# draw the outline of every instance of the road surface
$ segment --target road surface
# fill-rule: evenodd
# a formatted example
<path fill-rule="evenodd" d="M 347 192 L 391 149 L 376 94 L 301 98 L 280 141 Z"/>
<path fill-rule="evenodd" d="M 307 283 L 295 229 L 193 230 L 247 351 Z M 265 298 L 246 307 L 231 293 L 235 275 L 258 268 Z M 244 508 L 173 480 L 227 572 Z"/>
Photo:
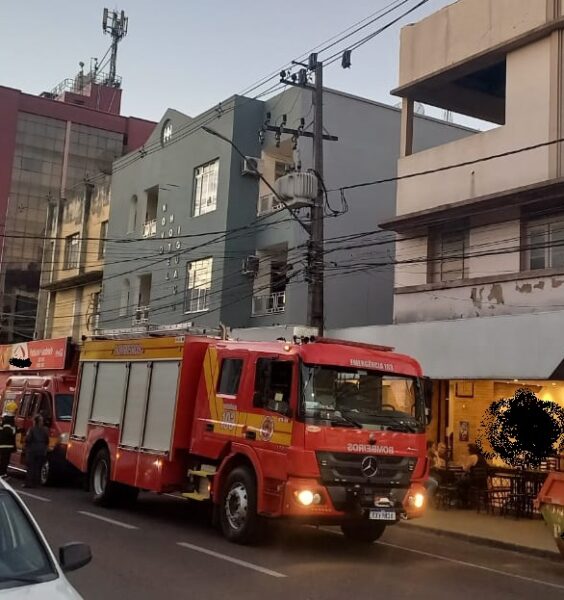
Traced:
<path fill-rule="evenodd" d="M 47 488 L 20 492 L 54 548 L 70 541 L 81 541 L 91 544 L 94 558 L 90 565 L 68 577 L 86 600 L 187 598 L 265 600 L 335 600 L 384 598 L 388 600 L 408 598 L 442 600 L 492 600 L 512 598 L 553 600 L 564 598 L 564 564 L 485 547 L 396 526 L 387 530 L 381 540 L 372 546 L 352 548 L 337 531 L 303 527 L 287 527 L 277 530 L 273 539 L 259 547 L 243 547 L 227 543 L 209 524 L 205 511 L 189 502 L 166 496 L 143 494 L 135 508 L 127 510 L 108 510 L 91 505 L 88 494 L 79 489 Z M 20 484 L 16 479 L 15 486 L 19 491 Z"/>

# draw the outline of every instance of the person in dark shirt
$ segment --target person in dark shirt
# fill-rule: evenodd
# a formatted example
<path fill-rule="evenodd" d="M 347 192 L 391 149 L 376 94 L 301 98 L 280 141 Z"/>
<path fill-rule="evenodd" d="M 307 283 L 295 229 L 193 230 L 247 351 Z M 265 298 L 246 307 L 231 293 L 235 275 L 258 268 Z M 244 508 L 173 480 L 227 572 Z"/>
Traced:
<path fill-rule="evenodd" d="M 49 432 L 43 423 L 43 417 L 37 414 L 34 419 L 34 425 L 28 432 L 26 436 L 26 454 L 27 470 L 25 487 L 36 487 L 40 485 L 41 481 L 41 469 L 47 458 L 47 453 L 49 442 Z"/>

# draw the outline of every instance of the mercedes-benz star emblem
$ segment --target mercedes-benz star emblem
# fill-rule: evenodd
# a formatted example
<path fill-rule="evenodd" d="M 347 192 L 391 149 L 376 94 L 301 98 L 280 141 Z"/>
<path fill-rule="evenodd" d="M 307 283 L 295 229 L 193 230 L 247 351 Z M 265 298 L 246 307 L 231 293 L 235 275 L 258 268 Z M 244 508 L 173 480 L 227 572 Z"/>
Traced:
<path fill-rule="evenodd" d="M 378 462 L 375 456 L 367 456 L 362 460 L 361 467 L 362 473 L 368 478 L 374 477 L 378 471 Z"/>

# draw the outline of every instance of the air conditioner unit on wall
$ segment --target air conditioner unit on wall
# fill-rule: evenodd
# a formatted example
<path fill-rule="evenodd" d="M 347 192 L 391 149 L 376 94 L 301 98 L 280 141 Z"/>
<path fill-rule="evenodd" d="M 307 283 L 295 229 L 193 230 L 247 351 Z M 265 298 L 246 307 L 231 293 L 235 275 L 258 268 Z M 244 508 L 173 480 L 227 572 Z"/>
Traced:
<path fill-rule="evenodd" d="M 257 177 L 257 172 L 262 173 L 263 162 L 260 158 L 254 157 L 246 156 L 243 162 L 242 171 L 242 175 L 254 176 Z"/>
<path fill-rule="evenodd" d="M 259 256 L 247 256 L 243 261 L 242 270 L 242 274 L 247 275 L 252 275 L 253 277 L 257 275 L 259 270 Z"/>

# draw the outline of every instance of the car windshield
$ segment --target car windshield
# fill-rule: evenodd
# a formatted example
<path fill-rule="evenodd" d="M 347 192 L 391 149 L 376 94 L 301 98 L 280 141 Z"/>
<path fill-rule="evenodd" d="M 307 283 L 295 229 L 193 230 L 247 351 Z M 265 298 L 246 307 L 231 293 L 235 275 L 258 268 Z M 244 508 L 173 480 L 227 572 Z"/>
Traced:
<path fill-rule="evenodd" d="M 302 370 L 303 396 L 302 410 L 306 419 L 330 421 L 332 425 L 339 425 L 370 429 L 387 429 L 410 432 L 421 431 L 422 424 L 423 398 L 416 378 L 384 374 L 379 372 L 340 367 L 304 365 Z"/>
<path fill-rule="evenodd" d="M 72 394 L 55 394 L 55 400 L 56 420 L 61 421 L 70 421 L 72 418 L 73 401 L 74 397 Z"/>
<path fill-rule="evenodd" d="M 58 575 L 42 542 L 23 510 L 10 492 L 0 489 L 0 589 L 4 589 L 44 582 L 56 579 Z"/>

